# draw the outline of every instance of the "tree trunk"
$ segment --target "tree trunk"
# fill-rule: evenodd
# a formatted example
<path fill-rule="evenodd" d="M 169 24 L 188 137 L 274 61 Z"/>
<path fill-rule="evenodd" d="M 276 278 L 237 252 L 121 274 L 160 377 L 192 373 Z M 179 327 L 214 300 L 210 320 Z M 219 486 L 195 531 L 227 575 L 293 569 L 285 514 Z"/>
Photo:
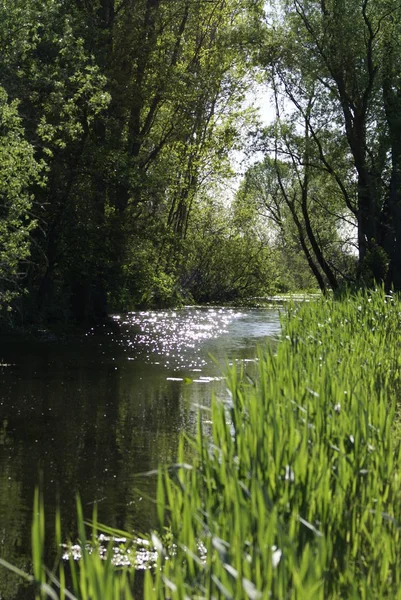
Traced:
<path fill-rule="evenodd" d="M 310 268 L 315 277 L 320 289 L 324 294 L 326 291 L 326 285 L 317 265 L 316 264 L 308 247 L 306 241 L 302 225 L 299 219 L 295 209 L 292 203 L 287 202 L 294 220 L 296 226 L 298 231 L 298 238 L 307 261 Z"/>
<path fill-rule="evenodd" d="M 384 60 L 383 74 L 383 98 L 387 122 L 389 130 L 391 146 L 391 173 L 390 186 L 388 200 L 389 214 L 391 221 L 390 225 L 392 230 L 393 241 L 388 272 L 386 282 L 386 287 L 388 290 L 392 289 L 397 292 L 401 291 L 401 114 L 400 110 L 401 94 L 401 87 L 398 82 L 398 77 L 395 77 L 393 71 L 392 52 L 390 48 Z"/>

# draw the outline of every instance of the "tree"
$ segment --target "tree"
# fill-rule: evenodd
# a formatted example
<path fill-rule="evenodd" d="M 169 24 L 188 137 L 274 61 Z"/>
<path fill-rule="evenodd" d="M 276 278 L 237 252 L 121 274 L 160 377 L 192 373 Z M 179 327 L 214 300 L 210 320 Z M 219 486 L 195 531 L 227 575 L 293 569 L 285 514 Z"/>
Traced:
<path fill-rule="evenodd" d="M 302 118 L 307 121 L 311 141 L 316 147 L 321 162 L 342 191 L 344 207 L 355 213 L 357 221 L 359 260 L 359 280 L 366 283 L 386 281 L 388 287 L 400 288 L 399 249 L 399 224 L 397 183 L 398 153 L 396 146 L 397 128 L 394 107 L 399 75 L 397 60 L 391 62 L 387 58 L 397 51 L 400 29 L 400 8 L 396 2 L 387 2 L 328 0 L 324 2 L 312 0 L 287 0 L 279 3 L 279 11 L 267 36 L 264 58 L 264 64 L 269 75 Z M 321 143 L 320 130 L 322 117 L 331 122 L 331 128 L 343 133 L 347 143 L 349 161 L 357 187 L 355 204 L 347 189 L 350 177 L 339 173 L 335 165 L 328 164 Z M 312 88 L 319 98 L 308 114 L 303 100 Z"/>
<path fill-rule="evenodd" d="M 242 201 L 241 195 L 237 195 L 231 207 L 224 206 L 224 202 L 215 197 L 216 191 L 213 196 L 204 196 L 202 210 L 197 212 L 191 223 L 184 246 L 185 255 L 180 272 L 182 288 L 197 302 L 243 302 L 255 297 L 262 297 L 275 293 L 279 285 L 279 273 L 277 253 L 272 243 L 270 244 L 264 228 L 259 227 L 258 216 L 255 210 Z"/>
<path fill-rule="evenodd" d="M 18 115 L 18 105 L 16 101 L 10 103 L 4 89 L 0 87 L 0 310 L 9 309 L 14 298 L 21 293 L 24 278 L 30 253 L 30 234 L 37 224 L 32 215 L 32 196 L 29 191 L 32 185 L 42 183 L 42 165 L 35 160 L 33 147 L 25 138 L 21 120 Z"/>
<path fill-rule="evenodd" d="M 48 316 L 53 310 L 58 318 L 65 316 L 68 299 L 63 298 L 69 294 L 63 282 L 67 248 L 74 244 L 73 226 L 76 203 L 75 192 L 78 188 L 84 169 L 84 160 L 89 138 L 93 133 L 95 118 L 107 105 L 108 95 L 104 88 L 106 80 L 101 74 L 93 59 L 85 50 L 83 40 L 77 33 L 73 14 L 63 2 L 50 0 L 43 2 L 33 2 L 29 0 L 19 0 L 15 2 L 4 2 L 0 8 L 1 18 L 0 34 L 3 50 L 0 61 L 1 65 L 2 82 L 11 99 L 18 100 L 19 112 L 27 139 L 34 149 L 36 158 L 46 164 L 46 186 L 35 190 L 35 201 L 31 210 L 41 226 L 32 233 L 32 258 L 29 276 L 30 285 L 29 318 L 37 320 Z M 66 245 L 65 233 L 69 238 Z"/>
<path fill-rule="evenodd" d="M 229 172 L 229 152 L 239 142 L 239 126 L 244 118 L 240 107 L 248 84 L 249 53 L 247 48 L 249 25 L 262 8 L 262 0 L 89 0 L 66 3 L 61 0 L 5 0 L 0 8 L 0 37 L 3 51 L 0 61 L 1 82 L 12 100 L 18 100 L 20 120 L 37 159 L 46 163 L 46 186 L 36 190 L 32 211 L 40 226 L 31 234 L 32 258 L 29 271 L 30 302 L 25 305 L 32 320 L 66 320 L 85 321 L 106 316 L 109 306 L 129 297 L 138 301 L 162 303 L 178 297 L 182 250 L 193 213 L 200 209 L 199 194 L 208 183 Z"/>
<path fill-rule="evenodd" d="M 138 2 L 134 13 L 128 4 L 122 5 L 111 24 L 113 44 L 106 72 L 114 73 L 110 78 L 112 100 L 105 123 L 110 163 L 114 168 L 112 174 L 107 168 L 104 184 L 110 209 L 120 221 L 119 262 L 121 266 L 120 280 L 132 299 L 139 297 L 158 304 L 170 289 L 172 302 L 177 301 L 179 264 L 192 213 L 200 208 L 197 199 L 203 187 L 228 172 L 228 153 L 239 140 L 238 123 L 242 118 L 240 107 L 248 81 L 246 55 L 238 41 L 246 35 L 240 32 L 248 17 L 248 3 L 243 1 L 183 2 L 161 0 L 157 2 Z M 112 303 L 118 301 L 113 291 Z"/>

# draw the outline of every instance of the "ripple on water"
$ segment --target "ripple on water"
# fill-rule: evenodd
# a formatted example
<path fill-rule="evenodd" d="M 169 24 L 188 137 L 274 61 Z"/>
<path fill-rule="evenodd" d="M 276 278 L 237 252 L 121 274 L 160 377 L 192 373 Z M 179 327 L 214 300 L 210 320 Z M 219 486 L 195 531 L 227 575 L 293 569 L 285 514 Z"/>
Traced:
<path fill-rule="evenodd" d="M 196 350 L 206 341 L 226 334 L 231 323 L 242 316 L 241 311 L 230 309 L 208 309 L 191 307 L 186 309 L 158 311 L 140 311 L 127 313 L 123 321 L 120 315 L 114 316 L 115 320 L 120 326 L 120 343 L 127 347 L 130 353 L 129 360 L 134 360 L 140 357 L 153 364 L 157 364 L 156 357 L 161 358 L 165 367 L 176 369 L 180 368 L 200 369 L 207 364 L 206 360 L 196 355 Z"/>

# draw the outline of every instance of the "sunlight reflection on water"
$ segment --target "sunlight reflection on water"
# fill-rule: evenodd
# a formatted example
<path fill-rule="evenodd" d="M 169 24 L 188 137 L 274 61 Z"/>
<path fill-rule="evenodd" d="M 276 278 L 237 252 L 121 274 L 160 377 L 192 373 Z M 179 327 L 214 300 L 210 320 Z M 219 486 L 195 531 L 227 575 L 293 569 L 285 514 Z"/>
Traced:
<path fill-rule="evenodd" d="M 73 530 L 76 517 L 76 491 L 80 493 L 86 518 L 90 519 L 94 501 L 98 503 L 100 521 L 124 530 L 149 532 L 157 524 L 156 504 L 145 500 L 156 497 L 157 479 L 139 475 L 175 462 L 182 433 L 195 434 L 200 413 L 205 416 L 204 424 L 210 424 L 210 404 L 212 396 L 226 400 L 228 392 L 225 377 L 228 362 L 242 365 L 246 374 L 252 377 L 257 368 L 257 347 L 275 343 L 280 330 L 278 310 L 187 307 L 179 310 L 141 311 L 115 316 L 114 323 L 92 328 L 83 336 L 55 340 L 51 338 L 42 340 L 14 338 L 0 340 L 0 500 L 1 546 L 13 564 L 28 564 L 30 554 L 30 532 L 33 491 L 38 482 L 44 481 L 44 496 L 49 518 L 48 547 L 54 547 L 51 537 L 58 497 L 62 499 L 63 519 L 67 530 Z M 0 576 L 0 598 L 14 600 L 14 595 L 5 597 Z"/>
<path fill-rule="evenodd" d="M 118 315 L 114 316 L 115 321 L 120 325 L 120 343 L 125 346 L 130 360 L 141 357 L 154 364 L 159 363 L 161 357 L 165 367 L 176 370 L 186 368 L 202 368 L 207 362 L 205 355 L 199 355 L 198 351 L 205 342 L 227 334 L 233 322 L 241 319 L 244 315 L 238 310 L 223 308 L 217 309 L 197 308 L 191 307 L 179 310 L 130 312 L 123 318 Z"/>

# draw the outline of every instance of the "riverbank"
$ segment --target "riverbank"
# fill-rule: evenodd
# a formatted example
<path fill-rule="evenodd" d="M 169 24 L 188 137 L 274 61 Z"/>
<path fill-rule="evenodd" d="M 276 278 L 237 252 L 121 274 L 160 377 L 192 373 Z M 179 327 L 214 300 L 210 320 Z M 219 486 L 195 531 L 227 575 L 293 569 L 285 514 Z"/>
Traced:
<path fill-rule="evenodd" d="M 359 294 L 340 301 L 329 300 L 292 307 L 283 322 L 283 335 L 275 356 L 268 352 L 260 357 L 260 379 L 254 382 L 238 379 L 235 370 L 230 373 L 231 404 L 214 403 L 212 415 L 212 442 L 199 431 L 196 446 L 199 459 L 189 467 L 180 469 L 174 476 L 165 472 L 158 489 L 159 516 L 169 523 L 177 548 L 173 559 L 165 560 L 160 552 L 160 568 L 147 583 L 148 597 L 191 597 L 332 599 L 339 598 L 400 598 L 401 550 L 399 542 L 401 517 L 400 445 L 396 424 L 397 401 L 401 390 L 400 380 L 401 358 L 397 350 L 401 327 L 401 305 L 399 299 L 377 292 L 370 294 Z"/>
<path fill-rule="evenodd" d="M 315 301 L 323 297 L 321 291 L 300 291 L 297 292 L 278 294 L 266 296 L 256 296 L 229 302 L 221 303 L 209 303 L 202 305 L 198 305 L 205 308 L 210 307 L 215 307 L 223 306 L 227 308 L 251 308 L 274 309 L 286 306 L 291 303 L 306 302 Z"/>
<path fill-rule="evenodd" d="M 340 301 L 324 300 L 291 306 L 283 320 L 283 332 L 277 351 L 261 351 L 259 358 L 259 377 L 251 379 L 234 368 L 228 373 L 231 398 L 213 402 L 207 426 L 199 426 L 189 465 L 182 444 L 177 467 L 159 472 L 156 504 L 161 528 L 148 539 L 158 552 L 159 568 L 145 573 L 145 598 L 209 597 L 315 600 L 363 598 L 401 598 L 401 550 L 400 543 L 401 505 L 400 448 L 397 424 L 397 402 L 401 389 L 401 357 L 397 351 L 401 327 L 401 304 L 399 299 L 377 292 L 354 295 Z M 84 551 L 85 569 L 74 593 L 83 585 L 90 591 L 110 577 L 110 566 Z M 130 598 L 130 584 L 127 579 L 122 597 Z M 88 566 L 92 560 L 98 561 L 92 571 Z"/>

